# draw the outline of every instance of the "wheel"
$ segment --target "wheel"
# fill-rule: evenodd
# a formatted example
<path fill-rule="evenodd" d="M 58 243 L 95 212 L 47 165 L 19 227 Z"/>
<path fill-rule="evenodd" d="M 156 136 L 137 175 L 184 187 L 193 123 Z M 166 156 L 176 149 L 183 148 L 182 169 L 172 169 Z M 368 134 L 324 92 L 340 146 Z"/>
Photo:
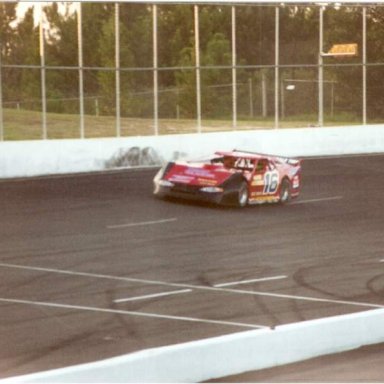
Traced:
<path fill-rule="evenodd" d="M 291 197 L 291 188 L 290 183 L 288 179 L 284 179 L 282 182 L 280 189 L 280 203 L 284 204 L 285 203 L 289 201 Z"/>
<path fill-rule="evenodd" d="M 247 183 L 246 182 L 242 182 L 238 191 L 237 201 L 237 205 L 240 207 L 244 207 L 247 205 L 249 196 L 248 187 Z"/>

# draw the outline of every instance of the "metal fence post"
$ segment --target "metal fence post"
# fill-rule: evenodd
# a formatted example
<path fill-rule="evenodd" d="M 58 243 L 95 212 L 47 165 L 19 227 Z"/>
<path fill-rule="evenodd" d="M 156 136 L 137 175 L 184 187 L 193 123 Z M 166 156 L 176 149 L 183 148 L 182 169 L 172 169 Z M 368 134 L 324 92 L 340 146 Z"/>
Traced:
<path fill-rule="evenodd" d="M 79 69 L 78 67 L 79 75 L 79 96 L 80 118 L 80 136 L 82 139 L 85 137 L 84 128 L 84 97 L 83 74 L 83 55 L 82 32 L 82 4 L 80 1 L 77 5 L 78 31 L 78 63 Z"/>
<path fill-rule="evenodd" d="M 3 141 L 4 139 L 4 131 L 3 112 L 3 105 L 2 86 L 2 44 L 0 40 L 0 140 Z"/>
<path fill-rule="evenodd" d="M 196 65 L 195 63 L 196 69 L 196 91 L 197 113 L 197 127 L 198 133 L 201 133 L 201 94 L 200 63 L 200 54 L 199 31 L 199 10 L 198 5 L 194 5 L 194 10 L 195 34 L 195 55 Z"/>
<path fill-rule="evenodd" d="M 46 77 L 45 58 L 44 39 L 43 16 L 43 7 L 41 4 L 40 9 L 39 35 L 40 45 L 40 51 L 41 73 L 41 87 L 42 109 L 42 127 L 43 131 L 42 133 L 42 137 L 45 141 L 47 138 L 47 131 L 46 116 L 47 112 L 46 99 Z"/>
<path fill-rule="evenodd" d="M 323 65 L 323 39 L 324 41 L 323 34 L 323 16 L 324 10 L 323 5 L 320 5 L 319 12 L 319 43 L 318 66 L 318 125 L 321 127 L 324 123 L 324 99 L 323 101 L 324 93 L 324 75 L 323 70 L 324 72 Z"/>
<path fill-rule="evenodd" d="M 363 7 L 363 11 L 362 15 L 363 21 L 363 41 L 362 43 L 363 47 L 362 58 L 363 84 L 362 83 L 363 89 L 363 125 L 367 125 L 367 61 L 366 40 L 366 14 L 367 10 L 366 7 Z"/>
<path fill-rule="evenodd" d="M 254 116 L 253 99 L 253 84 L 252 79 L 250 76 L 248 80 L 249 96 L 249 114 L 250 118 L 253 118 Z"/>
<path fill-rule="evenodd" d="M 232 101 L 233 107 L 232 105 L 233 111 L 233 128 L 236 129 L 237 127 L 237 79 L 236 64 L 237 60 L 236 53 L 236 10 L 233 5 L 231 10 L 232 32 Z"/>
<path fill-rule="evenodd" d="M 120 93 L 121 95 L 120 88 L 120 39 L 119 16 L 119 3 L 115 3 L 115 65 L 116 69 L 115 74 L 115 85 L 116 87 L 115 92 L 116 102 L 115 100 L 116 106 L 116 136 L 119 137 L 121 136 L 121 121 L 120 116 L 121 118 L 120 105 Z"/>
<path fill-rule="evenodd" d="M 154 3 L 152 7 L 153 11 L 153 68 L 154 66 L 153 73 L 153 77 L 154 109 L 154 134 L 157 135 L 159 134 L 158 123 L 158 53 L 157 30 L 157 5 Z"/>
<path fill-rule="evenodd" d="M 279 8 L 277 5 L 275 8 L 275 128 L 277 129 L 279 126 Z"/>

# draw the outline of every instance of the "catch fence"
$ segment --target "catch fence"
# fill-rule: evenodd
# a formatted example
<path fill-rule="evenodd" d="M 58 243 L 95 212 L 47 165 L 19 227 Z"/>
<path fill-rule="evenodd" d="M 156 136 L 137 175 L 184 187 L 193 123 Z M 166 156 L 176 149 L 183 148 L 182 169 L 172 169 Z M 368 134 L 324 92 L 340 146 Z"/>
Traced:
<path fill-rule="evenodd" d="M 380 41 L 384 34 L 384 7 L 377 3 L 349 4 L 286 3 L 224 2 L 207 3 L 196 1 L 191 3 L 131 2 L 90 4 L 79 2 L 61 20 L 71 24 L 72 34 L 64 44 L 64 33 L 56 40 L 48 8 L 41 7 L 40 19 L 35 28 L 37 63 L 18 63 L 3 48 L 0 66 L 0 140 L 144 135 L 248 129 L 379 123 L 384 120 L 383 104 L 384 94 L 381 81 L 384 70 L 384 55 Z M 69 59 L 71 66 L 59 63 L 67 54 L 65 47 L 76 54 Z M 139 22 L 147 26 L 146 33 L 138 27 Z M 101 19 L 102 12 L 109 17 L 104 24 Z M 97 59 L 91 49 L 94 45 L 99 53 Z M 63 48 L 61 56 L 56 53 Z M 91 34 L 92 29 L 100 34 Z"/>

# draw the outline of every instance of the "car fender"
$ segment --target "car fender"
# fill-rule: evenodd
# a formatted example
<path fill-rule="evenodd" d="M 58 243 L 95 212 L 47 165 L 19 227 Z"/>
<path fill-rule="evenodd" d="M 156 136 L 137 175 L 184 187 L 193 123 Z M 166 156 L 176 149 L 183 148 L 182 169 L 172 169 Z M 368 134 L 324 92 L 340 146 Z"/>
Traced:
<path fill-rule="evenodd" d="M 238 194 L 239 188 L 243 182 L 246 182 L 249 187 L 249 183 L 242 173 L 238 172 L 229 177 L 225 182 L 220 185 L 224 189 L 222 202 L 225 203 L 236 203 Z"/>

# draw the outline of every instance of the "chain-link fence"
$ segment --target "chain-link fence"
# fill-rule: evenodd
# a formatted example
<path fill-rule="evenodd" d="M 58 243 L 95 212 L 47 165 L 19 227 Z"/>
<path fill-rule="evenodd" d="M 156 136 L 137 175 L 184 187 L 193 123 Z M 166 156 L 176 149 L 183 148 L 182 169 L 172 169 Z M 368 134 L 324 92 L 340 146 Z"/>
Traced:
<path fill-rule="evenodd" d="M 379 4 L 325 6 L 314 4 L 251 4 L 219 3 L 212 5 L 197 4 L 77 3 L 77 7 L 65 15 L 46 6 L 41 20 L 46 29 L 32 25 L 28 49 L 33 53 L 15 55 L 21 42 L 3 41 L 1 65 L 1 102 L 0 127 L 2 140 L 144 135 L 245 129 L 299 127 L 380 123 L 384 120 L 382 77 L 384 69 L 384 52 L 381 41 L 384 36 L 384 8 Z M 333 56 L 326 53 L 337 44 L 355 44 L 359 49 L 352 55 Z M 3 49 L 14 44 L 11 50 Z"/>

